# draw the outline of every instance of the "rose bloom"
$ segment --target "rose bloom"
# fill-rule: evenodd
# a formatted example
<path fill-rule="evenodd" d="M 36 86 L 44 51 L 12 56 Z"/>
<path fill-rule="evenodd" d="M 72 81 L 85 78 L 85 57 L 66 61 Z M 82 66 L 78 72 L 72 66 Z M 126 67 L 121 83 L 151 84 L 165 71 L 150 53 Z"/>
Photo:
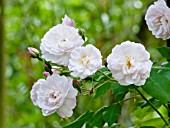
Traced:
<path fill-rule="evenodd" d="M 152 31 L 152 34 L 155 35 L 156 38 L 163 38 L 161 39 L 165 40 L 170 38 L 170 9 L 166 4 L 164 0 L 158 0 L 156 3 L 155 1 L 153 6 L 152 4 L 148 9 L 146 13 L 145 18 L 147 24 L 150 31 Z"/>
<path fill-rule="evenodd" d="M 79 78 L 83 79 L 90 75 L 94 74 L 97 70 L 101 68 L 102 64 L 102 59 L 101 59 L 102 57 L 100 52 L 97 48 L 90 44 L 83 47 L 79 47 L 74 49 L 71 53 L 68 67 L 71 72 L 71 75 L 75 77 L 81 77 Z"/>
<path fill-rule="evenodd" d="M 68 26 L 63 24 L 58 24 L 60 25 L 55 26 L 52 28 L 46 33 L 41 41 L 42 41 L 40 48 L 42 52 L 42 59 L 43 57 L 46 61 L 50 61 L 53 63 L 61 65 L 68 66 L 68 62 L 70 57 L 70 52 L 75 48 L 83 45 L 84 43 L 84 41 L 80 35 L 79 36 L 78 30 L 73 27 Z"/>
<path fill-rule="evenodd" d="M 46 80 L 42 79 L 40 79 L 34 84 L 30 93 L 31 94 L 31 98 L 34 104 L 35 105 L 42 109 L 43 115 L 46 116 L 47 116 L 55 112 L 57 112 L 59 116 L 63 117 L 61 118 L 70 117 L 73 113 L 72 109 L 74 109 L 76 105 L 76 100 L 77 90 L 73 88 L 72 83 L 73 85 L 73 80 L 64 76 L 61 76 L 57 74 L 52 74 L 54 75 L 48 76 Z"/>
<path fill-rule="evenodd" d="M 115 80 L 117 80 L 119 84 L 127 86 L 126 85 L 134 84 L 138 86 L 144 85 L 146 80 L 150 75 L 151 68 L 152 66 L 152 62 L 148 59 L 150 59 L 150 53 L 145 50 L 144 46 L 138 43 L 130 42 L 131 41 L 126 41 L 119 45 L 117 45 L 112 49 L 112 53 L 107 57 L 108 68 L 110 69 Z"/>

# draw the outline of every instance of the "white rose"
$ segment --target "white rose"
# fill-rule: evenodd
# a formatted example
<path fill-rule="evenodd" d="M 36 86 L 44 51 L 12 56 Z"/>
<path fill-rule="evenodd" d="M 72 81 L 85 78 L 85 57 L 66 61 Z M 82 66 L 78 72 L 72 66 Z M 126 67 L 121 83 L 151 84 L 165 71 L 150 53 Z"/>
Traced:
<path fill-rule="evenodd" d="M 30 93 L 31 94 L 31 98 L 34 104 L 35 105 L 41 108 L 44 116 L 47 116 L 55 112 L 57 112 L 59 116 L 63 117 L 61 118 L 70 117 L 73 113 L 72 109 L 74 109 L 76 105 L 76 100 L 77 90 L 73 88 L 72 83 L 73 80 L 64 76 L 61 76 L 57 74 L 52 74 L 54 75 L 48 76 L 46 80 L 42 79 L 39 80 L 34 84 Z"/>
<path fill-rule="evenodd" d="M 61 65 L 68 66 L 68 62 L 70 57 L 70 52 L 75 48 L 83 45 L 84 43 L 84 41 L 80 35 L 79 36 L 78 30 L 73 27 L 67 26 L 68 25 L 58 24 L 60 25 L 55 26 L 52 28 L 46 33 L 41 41 L 42 41 L 40 48 L 42 52 L 42 56 L 46 61 L 50 61 L 53 63 L 55 63 Z"/>
<path fill-rule="evenodd" d="M 143 85 L 144 85 L 146 80 L 150 75 L 151 68 L 152 66 L 152 62 L 148 59 L 150 59 L 150 53 L 145 50 L 144 46 L 138 43 L 130 42 L 131 41 L 126 41 L 119 45 L 117 45 L 112 49 L 112 53 L 107 57 L 108 68 L 110 69 L 115 80 L 117 80 L 119 84 L 123 85 L 127 85 L 134 84 L 138 86 Z"/>
<path fill-rule="evenodd" d="M 165 40 L 170 38 L 170 9 L 166 4 L 164 0 L 158 0 L 158 1 L 153 4 L 155 5 L 151 5 L 148 9 L 146 13 L 145 18 L 147 24 L 150 31 L 152 31 L 152 34 L 155 35 L 156 38 L 163 38 L 161 39 Z"/>
<path fill-rule="evenodd" d="M 90 44 L 84 47 L 80 47 L 76 48 L 71 52 L 70 57 L 69 63 L 68 67 L 71 72 L 72 70 L 71 75 L 75 77 L 81 77 L 79 78 L 83 79 L 90 75 L 94 74 L 97 70 L 101 68 L 102 64 L 102 59 L 101 59 L 102 57 L 100 52 L 97 48 Z"/>

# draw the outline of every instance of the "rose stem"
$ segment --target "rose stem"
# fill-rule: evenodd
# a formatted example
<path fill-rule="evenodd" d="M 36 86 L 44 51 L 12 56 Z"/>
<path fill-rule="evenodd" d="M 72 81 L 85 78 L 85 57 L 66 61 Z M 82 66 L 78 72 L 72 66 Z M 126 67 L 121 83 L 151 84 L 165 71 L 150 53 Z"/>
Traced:
<path fill-rule="evenodd" d="M 165 123 L 168 127 L 170 125 L 168 123 L 162 115 L 152 103 L 141 93 L 135 85 L 133 85 L 133 87 L 141 96 L 152 108 L 156 111 Z"/>

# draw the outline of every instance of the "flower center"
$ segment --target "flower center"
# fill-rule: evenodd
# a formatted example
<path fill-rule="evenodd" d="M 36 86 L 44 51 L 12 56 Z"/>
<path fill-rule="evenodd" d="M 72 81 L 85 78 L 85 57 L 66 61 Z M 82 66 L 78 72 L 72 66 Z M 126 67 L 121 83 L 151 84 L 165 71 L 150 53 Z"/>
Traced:
<path fill-rule="evenodd" d="M 56 105 L 60 103 L 62 99 L 63 95 L 62 97 L 63 94 L 60 92 L 58 91 L 54 91 L 56 92 L 51 92 L 49 95 L 50 99 L 49 97 L 49 101 L 48 99 L 50 105 Z"/>
<path fill-rule="evenodd" d="M 128 57 L 126 57 L 126 65 L 128 69 L 130 69 L 132 65 L 130 61 L 130 58 Z"/>
<path fill-rule="evenodd" d="M 86 66 L 88 65 L 90 61 L 86 55 L 82 56 L 79 62 L 81 65 Z"/>

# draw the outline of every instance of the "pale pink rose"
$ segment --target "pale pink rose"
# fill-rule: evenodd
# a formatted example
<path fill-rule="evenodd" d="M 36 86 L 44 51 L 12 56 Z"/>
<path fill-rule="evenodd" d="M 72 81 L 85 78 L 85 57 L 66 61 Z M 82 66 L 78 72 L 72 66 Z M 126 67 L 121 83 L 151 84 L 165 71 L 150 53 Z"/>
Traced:
<path fill-rule="evenodd" d="M 48 31 L 44 36 L 42 40 L 41 40 L 42 42 L 40 46 L 40 47 L 42 54 L 42 59 L 43 57 L 46 61 L 50 61 L 53 63 L 65 66 L 68 66 L 69 58 L 70 58 L 70 54 L 71 52 L 74 48 L 82 46 L 84 43 L 84 41 L 80 35 L 79 36 L 78 30 L 73 27 L 67 26 L 62 24 L 58 24 L 60 25 L 55 26 Z"/>
<path fill-rule="evenodd" d="M 155 3 L 149 7 L 146 13 L 145 18 L 147 24 L 150 31 L 152 31 L 152 34 L 155 35 L 156 38 L 163 38 L 161 39 L 165 40 L 170 38 L 170 9 L 166 4 L 164 0 L 158 0 L 157 2 L 153 2 Z"/>
<path fill-rule="evenodd" d="M 69 63 L 68 67 L 71 72 L 71 75 L 75 77 L 80 77 L 82 79 L 86 78 L 88 76 L 93 74 L 99 69 L 102 67 L 102 57 L 100 52 L 97 48 L 90 44 L 84 47 L 80 47 L 76 48 L 71 52 L 70 57 Z"/>
<path fill-rule="evenodd" d="M 150 76 L 151 66 L 152 68 L 152 63 L 150 60 L 150 56 L 149 52 L 146 51 L 145 47 L 141 44 L 128 41 L 124 42 L 119 45 L 117 45 L 112 49 L 112 53 L 107 57 L 108 68 L 111 70 L 113 78 L 118 81 L 119 84 L 127 86 L 127 85 L 134 84 L 138 86 L 144 85 L 146 81 L 146 79 Z"/>
<path fill-rule="evenodd" d="M 30 93 L 31 94 L 31 98 L 34 104 L 35 105 L 42 109 L 43 115 L 46 116 L 47 116 L 55 112 L 57 112 L 59 116 L 60 116 L 63 118 L 69 117 L 73 114 L 73 110 L 71 109 L 74 109 L 76 105 L 76 100 L 77 90 L 73 88 L 73 80 L 64 76 L 61 76 L 57 74 L 53 74 L 50 76 L 48 76 L 46 80 L 42 79 L 39 80 L 34 84 Z"/>

